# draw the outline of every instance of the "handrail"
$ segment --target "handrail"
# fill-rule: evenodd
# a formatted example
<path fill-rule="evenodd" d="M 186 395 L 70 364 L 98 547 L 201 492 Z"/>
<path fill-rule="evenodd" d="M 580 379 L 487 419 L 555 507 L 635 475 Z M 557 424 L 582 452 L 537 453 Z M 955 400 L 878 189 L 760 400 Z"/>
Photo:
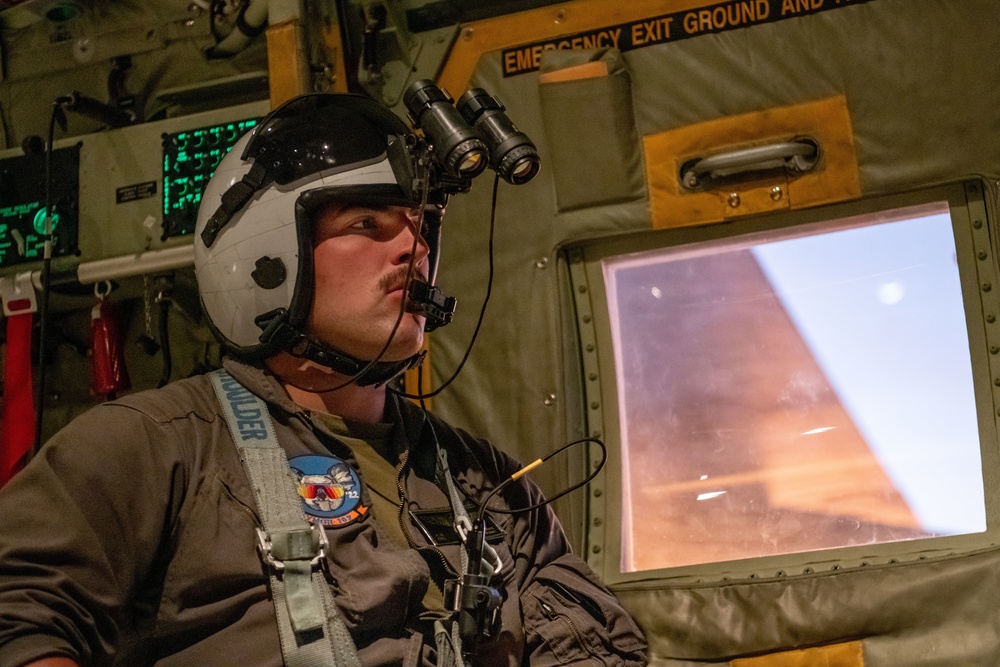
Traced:
<path fill-rule="evenodd" d="M 685 162 L 680 169 L 679 177 L 682 188 L 688 191 L 702 189 L 706 183 L 723 178 L 752 171 L 761 171 L 782 168 L 798 173 L 804 173 L 812 170 L 817 164 L 820 153 L 819 143 L 809 137 L 791 141 L 731 151 L 706 157 L 701 157 Z"/>

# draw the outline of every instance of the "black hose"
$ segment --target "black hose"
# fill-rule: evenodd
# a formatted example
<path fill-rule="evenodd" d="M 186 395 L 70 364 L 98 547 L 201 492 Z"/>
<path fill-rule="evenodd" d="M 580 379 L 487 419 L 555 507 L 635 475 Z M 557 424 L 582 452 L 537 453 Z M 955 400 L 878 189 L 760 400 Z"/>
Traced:
<path fill-rule="evenodd" d="M 172 360 L 169 343 L 168 326 L 169 322 L 168 318 L 171 304 L 169 297 L 161 296 L 159 299 L 159 342 L 163 356 L 163 360 L 161 376 L 158 386 L 160 389 L 169 383 L 172 372 Z"/>

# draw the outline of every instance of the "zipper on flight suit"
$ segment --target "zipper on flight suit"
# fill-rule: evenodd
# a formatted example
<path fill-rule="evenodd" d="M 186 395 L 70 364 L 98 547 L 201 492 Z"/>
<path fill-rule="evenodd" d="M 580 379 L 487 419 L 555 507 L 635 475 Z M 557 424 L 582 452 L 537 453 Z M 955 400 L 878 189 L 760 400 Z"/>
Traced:
<path fill-rule="evenodd" d="M 397 489 L 400 500 L 397 515 L 399 525 L 410 548 L 419 551 L 428 550 L 437 556 L 444 567 L 445 571 L 451 575 L 458 576 L 457 572 L 442 552 L 434 544 L 426 547 L 420 547 L 416 544 L 411 536 L 409 528 L 406 524 L 406 497 L 403 482 L 404 476 L 407 470 L 410 451 L 406 449 L 402 454 L 396 469 L 396 475 Z"/>

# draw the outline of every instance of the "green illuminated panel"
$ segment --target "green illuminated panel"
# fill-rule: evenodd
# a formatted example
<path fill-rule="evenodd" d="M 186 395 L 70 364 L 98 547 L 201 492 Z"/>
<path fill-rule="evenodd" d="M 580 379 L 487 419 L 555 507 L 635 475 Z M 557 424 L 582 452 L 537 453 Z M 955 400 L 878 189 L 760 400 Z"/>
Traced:
<path fill-rule="evenodd" d="M 44 155 L 23 155 L 0 160 L 0 268 L 39 261 L 43 258 L 46 228 Z M 78 249 L 79 146 L 53 150 L 52 156 L 50 190 L 52 213 L 50 217 L 53 238 L 52 257 L 58 257 L 76 253 Z"/>
<path fill-rule="evenodd" d="M 226 123 L 163 136 L 163 239 L 188 234 L 194 231 L 202 192 L 221 160 L 237 141 L 258 122 L 256 118 L 242 121 Z"/>

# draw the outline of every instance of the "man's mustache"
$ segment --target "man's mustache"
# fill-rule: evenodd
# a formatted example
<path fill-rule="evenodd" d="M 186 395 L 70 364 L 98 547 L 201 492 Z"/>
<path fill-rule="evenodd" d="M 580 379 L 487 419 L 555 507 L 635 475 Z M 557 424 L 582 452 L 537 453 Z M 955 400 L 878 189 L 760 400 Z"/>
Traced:
<path fill-rule="evenodd" d="M 408 266 L 403 266 L 383 276 L 379 281 L 379 287 L 382 291 L 387 292 L 397 289 L 402 289 L 405 285 L 408 272 Z M 426 281 L 426 276 L 420 268 L 414 266 L 413 275 L 413 279 L 418 279 Z"/>

